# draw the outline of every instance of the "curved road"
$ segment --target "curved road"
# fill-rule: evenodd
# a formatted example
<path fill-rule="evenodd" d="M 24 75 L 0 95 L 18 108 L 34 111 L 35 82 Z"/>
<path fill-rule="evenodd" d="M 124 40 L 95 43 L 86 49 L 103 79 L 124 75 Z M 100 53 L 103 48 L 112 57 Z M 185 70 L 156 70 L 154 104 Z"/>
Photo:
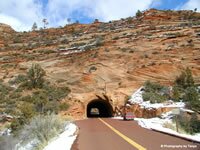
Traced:
<path fill-rule="evenodd" d="M 200 143 L 195 143 L 175 137 L 157 132 L 142 128 L 134 121 L 126 121 L 106 118 L 102 119 L 93 118 L 95 119 L 88 119 L 75 122 L 79 128 L 79 135 L 72 147 L 72 150 L 139 150 L 145 150 L 143 149 L 152 150 L 200 150 Z"/>

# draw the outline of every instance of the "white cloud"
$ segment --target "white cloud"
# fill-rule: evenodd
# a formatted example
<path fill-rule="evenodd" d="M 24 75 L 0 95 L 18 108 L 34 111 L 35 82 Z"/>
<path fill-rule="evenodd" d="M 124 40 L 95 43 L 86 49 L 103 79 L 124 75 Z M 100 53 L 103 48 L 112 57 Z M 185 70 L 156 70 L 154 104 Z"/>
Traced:
<path fill-rule="evenodd" d="M 19 31 L 26 30 L 30 30 L 33 22 L 36 22 L 39 26 L 43 26 L 41 20 L 46 17 L 49 22 L 49 26 L 56 26 L 65 25 L 67 22 L 67 18 L 73 18 L 74 13 L 77 12 L 81 13 L 81 15 L 90 17 L 94 19 L 97 18 L 102 21 L 114 20 L 135 15 L 137 10 L 144 10 L 149 8 L 152 4 L 156 2 L 156 0 L 98 0 L 49 0 L 47 4 L 42 5 L 41 0 L 20 0 L 20 2 L 16 0 L 0 0 L 0 22 L 8 24 L 12 26 L 15 30 Z"/>
<path fill-rule="evenodd" d="M 1 14 L 0 15 L 0 19 L 2 23 L 6 23 L 10 25 L 19 26 L 17 27 L 21 26 L 21 22 L 17 19 L 13 17 Z"/>
<path fill-rule="evenodd" d="M 3 23 L 11 25 L 15 30 L 20 31 L 26 30 L 30 30 L 33 23 L 34 22 L 39 22 L 43 17 L 42 13 L 41 4 L 40 4 L 34 0 L 22 0 L 18 1 L 16 0 L 1 0 L 0 3 L 0 23 Z"/>
<path fill-rule="evenodd" d="M 196 10 L 200 12 L 200 0 L 190 0 L 182 6 L 181 9 L 188 10 L 194 10 L 196 8 L 198 9 Z"/>
<path fill-rule="evenodd" d="M 94 6 L 93 14 L 90 15 L 92 16 L 101 19 L 104 21 L 106 21 L 118 19 L 135 15 L 136 11 L 139 10 L 143 10 L 148 9 L 151 4 L 152 4 L 153 0 L 140 0 L 138 3 L 138 0 L 126 0 L 126 2 L 123 0 L 100 0 L 98 1 L 97 2 L 95 8 Z"/>
<path fill-rule="evenodd" d="M 47 9 L 48 15 L 52 17 L 49 18 L 53 24 L 57 22 L 64 17 L 68 17 L 73 14 L 74 11 L 81 11 L 81 13 L 85 16 L 87 16 L 94 19 L 96 18 L 102 21 L 106 21 L 118 19 L 135 15 L 136 11 L 139 10 L 143 10 L 148 9 L 155 0 L 139 0 L 141 1 L 135 0 L 125 0 L 127 1 L 121 0 L 75 0 L 71 1 L 61 0 L 50 0 L 48 4 Z"/>

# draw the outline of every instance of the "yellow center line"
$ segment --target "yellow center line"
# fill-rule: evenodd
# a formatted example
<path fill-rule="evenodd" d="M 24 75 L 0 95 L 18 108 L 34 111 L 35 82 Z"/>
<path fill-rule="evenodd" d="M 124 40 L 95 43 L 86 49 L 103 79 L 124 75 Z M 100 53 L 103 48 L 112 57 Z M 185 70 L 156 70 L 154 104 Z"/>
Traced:
<path fill-rule="evenodd" d="M 146 148 L 145 148 L 134 141 L 123 134 L 107 123 L 103 120 L 99 118 L 98 119 L 113 131 L 122 138 L 130 144 L 139 150 L 146 150 Z"/>

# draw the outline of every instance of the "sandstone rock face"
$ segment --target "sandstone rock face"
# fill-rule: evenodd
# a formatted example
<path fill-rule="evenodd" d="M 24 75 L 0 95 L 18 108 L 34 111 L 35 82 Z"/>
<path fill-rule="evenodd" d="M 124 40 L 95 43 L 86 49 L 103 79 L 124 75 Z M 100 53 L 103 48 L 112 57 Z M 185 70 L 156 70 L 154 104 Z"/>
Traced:
<path fill-rule="evenodd" d="M 97 95 L 104 93 L 109 96 L 112 101 L 113 108 L 122 106 L 127 96 L 129 96 L 148 80 L 155 81 L 167 85 L 172 85 L 174 80 L 181 72 L 184 68 L 189 67 L 192 71 L 196 83 L 200 83 L 200 63 L 199 59 L 200 51 L 200 44 L 199 39 L 200 25 L 198 21 L 199 13 L 194 14 L 192 23 L 188 18 L 184 18 L 189 12 L 185 12 L 149 10 L 145 12 L 141 18 L 136 18 L 126 19 L 115 21 L 109 23 L 79 24 L 68 25 L 61 28 L 53 28 L 29 32 L 15 32 L 7 25 L 0 24 L 0 79 L 7 82 L 17 75 L 25 73 L 32 63 L 38 63 L 46 70 L 46 79 L 53 83 L 60 85 L 67 85 L 72 91 L 70 98 L 67 98 L 72 104 L 68 113 L 72 113 L 76 117 L 85 116 L 85 106 Z M 149 117 L 158 115 L 165 110 L 147 110 L 138 106 L 133 106 L 134 111 L 138 117 Z M 72 105 L 75 105 L 74 101 L 77 101 L 77 107 Z"/>
<path fill-rule="evenodd" d="M 131 105 L 131 109 L 130 107 L 131 112 L 133 112 L 136 117 L 139 118 L 152 118 L 157 117 L 164 113 L 171 111 L 171 110 L 175 108 L 166 107 L 156 108 L 158 109 L 154 108 L 146 108 L 142 107 L 138 104 L 135 104 Z"/>
<path fill-rule="evenodd" d="M 11 27 L 11 26 L 4 24 L 0 23 L 0 32 L 8 33 L 15 32 Z"/>

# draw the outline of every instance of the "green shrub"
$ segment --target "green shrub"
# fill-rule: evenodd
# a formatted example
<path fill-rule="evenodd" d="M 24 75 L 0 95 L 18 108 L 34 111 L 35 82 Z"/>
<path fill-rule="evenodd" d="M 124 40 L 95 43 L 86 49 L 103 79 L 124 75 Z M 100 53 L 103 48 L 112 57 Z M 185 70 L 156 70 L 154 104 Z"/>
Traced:
<path fill-rule="evenodd" d="M 146 101 L 150 101 L 152 103 L 160 103 L 166 101 L 169 97 L 169 90 L 168 88 L 157 83 L 153 83 L 153 82 L 148 81 L 146 82 L 145 82 L 144 86 L 145 90 L 142 95 L 143 99 Z"/>
<path fill-rule="evenodd" d="M 151 92 L 144 92 L 142 95 L 144 100 L 146 101 L 150 101 L 152 103 L 160 103 L 165 101 L 168 99 L 166 97 L 161 95 L 157 93 Z"/>
<path fill-rule="evenodd" d="M 184 129 L 183 130 L 190 134 L 200 133 L 200 119 L 199 121 L 196 114 L 192 114 L 191 118 L 181 115 L 180 114 L 177 118 L 177 122 L 180 127 Z"/>
<path fill-rule="evenodd" d="M 1 97 L 0 102 L 2 98 L 3 99 L 7 97 L 9 95 L 10 91 L 13 91 L 13 88 L 6 85 L 0 82 L 0 99 Z"/>
<path fill-rule="evenodd" d="M 47 113 L 53 113 L 57 114 L 58 113 L 60 109 L 59 108 L 59 102 L 55 100 L 51 101 L 49 101 L 45 106 L 44 111 Z"/>
<path fill-rule="evenodd" d="M 12 99 L 17 99 L 21 97 L 21 93 L 14 91 L 15 92 L 10 93 L 9 98 Z"/>
<path fill-rule="evenodd" d="M 99 36 L 96 38 L 95 45 L 96 46 L 98 47 L 103 45 L 104 41 L 104 37 L 103 36 Z"/>
<path fill-rule="evenodd" d="M 23 42 L 21 38 L 16 36 L 15 38 L 14 36 L 13 43 L 22 43 Z"/>
<path fill-rule="evenodd" d="M 18 132 L 22 127 L 22 125 L 20 119 L 14 119 L 12 122 L 10 128 L 11 126 L 12 132 L 12 133 L 17 134 L 17 130 Z"/>
<path fill-rule="evenodd" d="M 35 105 L 37 111 L 41 113 L 53 112 L 56 113 L 59 111 L 59 101 L 63 98 L 64 98 L 68 95 L 70 91 L 68 87 L 56 87 L 48 85 L 46 85 L 43 87 L 44 88 L 33 93 L 32 98 L 32 100 Z"/>
<path fill-rule="evenodd" d="M 44 71 L 39 65 L 35 64 L 28 70 L 27 75 L 19 75 L 13 80 L 9 82 L 12 84 L 16 84 L 19 86 L 15 88 L 9 87 L 11 86 L 4 84 L 1 80 L 0 83 L 0 106 L 2 111 L 11 115 L 18 116 L 12 121 L 11 126 L 11 128 L 14 134 L 17 134 L 24 124 L 29 123 L 29 122 L 35 115 L 39 114 L 44 115 L 44 114 L 48 114 L 48 112 L 52 112 L 57 113 L 61 110 L 67 110 L 69 106 L 67 103 L 63 104 L 60 104 L 60 101 L 64 98 L 71 92 L 69 88 L 67 87 L 58 87 L 55 85 L 51 84 L 44 80 L 45 71 Z M 29 94 L 22 96 L 28 91 Z"/>
<path fill-rule="evenodd" d="M 0 67 L 4 69 L 11 68 L 12 68 L 16 66 L 16 64 L 13 64 L 8 63 L 4 64 Z"/>
<path fill-rule="evenodd" d="M 200 133 L 200 119 L 199 121 L 196 114 L 193 114 L 190 120 L 190 124 L 191 128 L 192 129 L 191 134 L 198 133 Z"/>
<path fill-rule="evenodd" d="M 128 17 L 127 20 L 128 24 L 131 24 L 133 22 L 133 18 L 132 17 Z"/>
<path fill-rule="evenodd" d="M 21 113 L 21 117 L 26 121 L 24 122 L 28 122 L 25 120 L 28 120 L 34 116 L 35 114 L 35 110 L 33 104 L 26 102 L 24 103 L 20 106 Z"/>
<path fill-rule="evenodd" d="M 61 103 L 59 106 L 59 108 L 61 111 L 65 111 L 69 108 L 69 104 L 65 103 Z"/>
<path fill-rule="evenodd" d="M 34 60 L 36 57 L 34 55 L 30 54 L 26 54 L 25 56 L 24 54 L 24 58 L 29 61 Z"/>
<path fill-rule="evenodd" d="M 19 115 L 18 113 L 19 117 L 15 118 L 13 122 L 12 120 L 11 127 L 13 133 L 18 133 L 18 131 L 22 128 L 25 123 L 28 123 L 31 118 L 36 114 L 35 110 L 33 106 L 33 104 L 25 102 L 26 103 L 21 104 L 19 107 L 20 112 Z"/>
<path fill-rule="evenodd" d="M 9 81 L 10 84 L 18 84 L 24 82 L 26 82 L 28 79 L 26 75 L 23 75 L 21 74 L 17 76 L 17 78 L 16 76 L 14 80 Z"/>
<path fill-rule="evenodd" d="M 163 88 L 165 87 L 161 85 L 160 84 L 148 81 L 144 83 L 146 84 L 144 85 L 145 87 L 145 91 L 149 92 L 153 91 L 151 92 L 159 91 Z"/>
<path fill-rule="evenodd" d="M 57 87 L 47 84 L 45 84 L 43 88 L 46 92 L 47 91 L 49 98 L 49 100 L 56 100 L 58 101 L 62 99 L 63 98 L 64 98 L 71 92 L 69 88 L 67 87 Z"/>

